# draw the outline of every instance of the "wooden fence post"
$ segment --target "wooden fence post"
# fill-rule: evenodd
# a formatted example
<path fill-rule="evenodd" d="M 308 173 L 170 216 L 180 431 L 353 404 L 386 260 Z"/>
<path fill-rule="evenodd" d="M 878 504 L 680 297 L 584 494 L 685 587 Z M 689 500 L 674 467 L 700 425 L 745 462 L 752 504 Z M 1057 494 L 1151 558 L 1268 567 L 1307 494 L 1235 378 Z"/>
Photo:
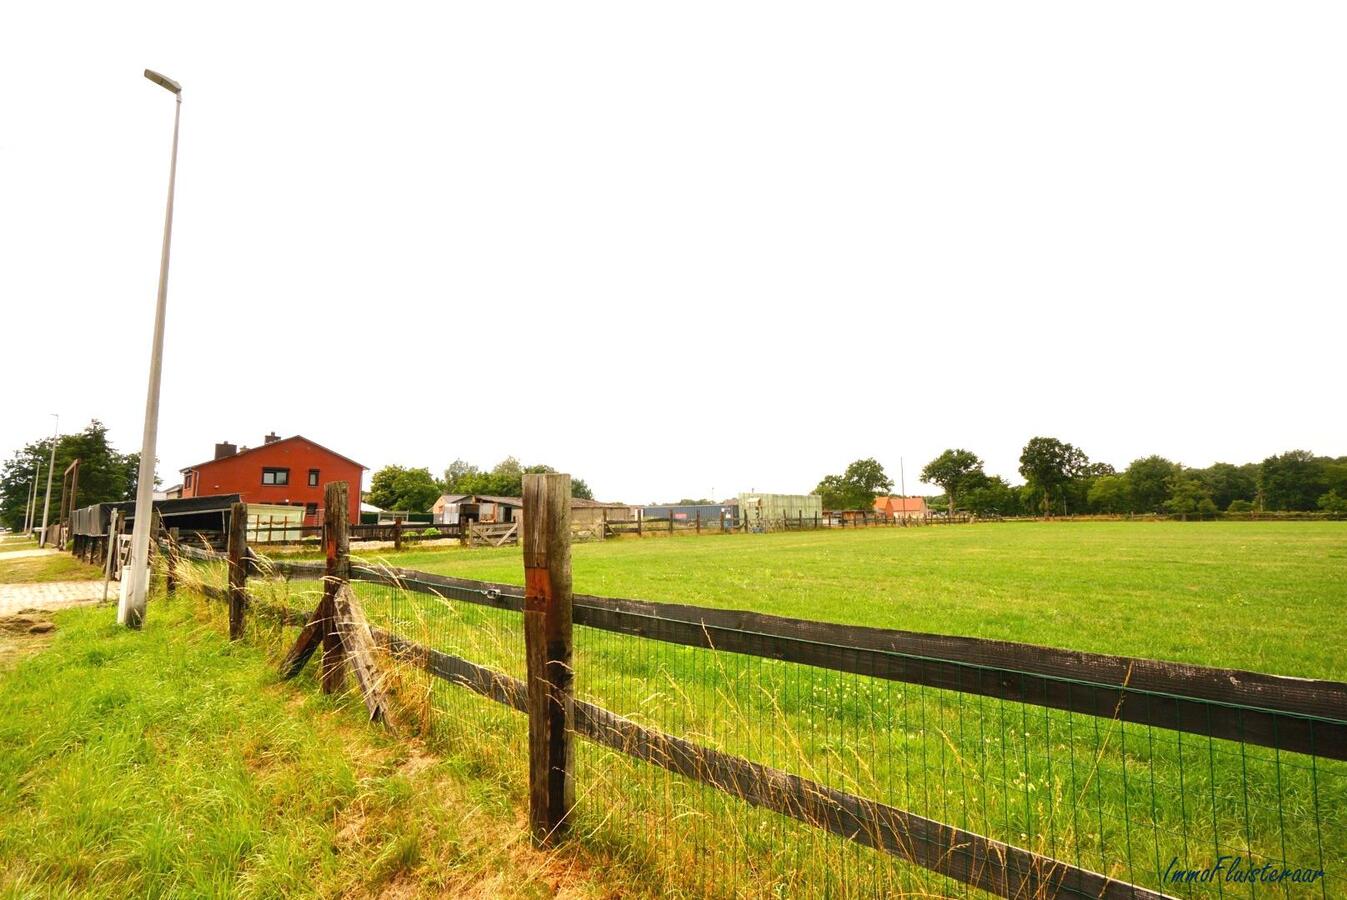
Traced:
<path fill-rule="evenodd" d="M 670 508 L 669 513 L 668 530 L 670 535 L 672 535 L 674 531 L 674 512 Z"/>
<path fill-rule="evenodd" d="M 341 637 L 336 627 L 336 593 L 341 585 L 349 582 L 350 575 L 348 515 L 348 487 L 346 482 L 330 482 L 325 488 L 324 542 L 326 569 L 322 602 L 323 612 L 328 618 L 327 628 L 323 636 L 323 656 L 321 668 L 321 689 L 323 693 L 334 693 L 341 688 L 345 670 Z"/>
<path fill-rule="evenodd" d="M 395 517 L 393 527 L 393 538 L 395 551 L 400 551 L 402 548 L 402 539 L 403 525 L 401 517 Z"/>
<path fill-rule="evenodd" d="M 637 521 L 637 530 L 638 538 L 643 537 L 643 513 L 638 514 Z"/>
<path fill-rule="evenodd" d="M 572 636 L 572 589 L 570 547 L 570 475 L 548 473 L 523 476 L 525 596 L 524 627 L 527 669 L 527 708 L 529 720 L 529 795 L 530 823 L 533 839 L 540 845 L 550 844 L 565 832 L 574 802 L 572 728 L 573 707 Z"/>
<path fill-rule="evenodd" d="M 696 512 L 696 534 L 700 536 L 701 530 L 701 517 L 700 508 Z"/>
<path fill-rule="evenodd" d="M 231 506 L 227 548 L 228 571 L 229 637 L 231 641 L 241 639 L 244 632 L 244 616 L 246 597 L 247 562 L 246 557 L 247 535 L 247 508 L 245 503 L 237 502 Z"/>
<path fill-rule="evenodd" d="M 169 528 L 170 548 L 165 555 L 166 561 L 166 595 L 171 596 L 175 595 L 178 583 L 177 570 L 178 557 L 177 546 L 179 534 L 179 528 Z"/>

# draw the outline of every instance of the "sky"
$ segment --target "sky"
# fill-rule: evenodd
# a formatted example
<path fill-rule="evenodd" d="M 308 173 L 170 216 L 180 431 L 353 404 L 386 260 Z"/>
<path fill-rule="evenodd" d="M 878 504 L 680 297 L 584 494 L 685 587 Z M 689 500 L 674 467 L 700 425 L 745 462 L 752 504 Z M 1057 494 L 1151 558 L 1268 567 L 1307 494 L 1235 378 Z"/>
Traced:
<path fill-rule="evenodd" d="M 755 491 L 804 492 L 854 459 L 873 456 L 915 493 L 921 466 L 948 447 L 966 447 L 1014 482 L 1021 446 L 1033 435 L 1056 436 L 1115 466 L 1154 452 L 1193 466 L 1256 460 L 1294 447 L 1345 455 L 1342 339 L 1347 322 L 1346 7 L 1340 3 L 717 3 L 664 4 L 15 4 L 0 34 L 0 315 L 5 374 L 0 456 L 51 431 L 102 419 L 123 451 L 140 448 L 173 117 L 173 96 L 141 77 L 148 66 L 184 85 L 158 452 L 165 485 L 223 441 L 255 446 L 267 432 L 304 435 L 376 469 L 391 462 L 440 472 L 457 457 L 488 467 L 508 455 L 582 476 L 600 499 L 644 502 Z"/>

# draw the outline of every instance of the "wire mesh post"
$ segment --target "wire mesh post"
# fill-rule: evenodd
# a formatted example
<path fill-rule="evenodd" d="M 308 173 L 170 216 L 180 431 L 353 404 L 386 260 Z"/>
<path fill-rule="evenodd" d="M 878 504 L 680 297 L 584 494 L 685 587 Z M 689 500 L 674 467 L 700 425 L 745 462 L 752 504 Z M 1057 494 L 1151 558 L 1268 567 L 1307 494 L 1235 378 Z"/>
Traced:
<path fill-rule="evenodd" d="M 574 803 L 572 724 L 573 717 L 571 536 L 570 479 L 569 474 L 526 474 L 523 484 L 523 554 L 525 570 L 524 632 L 527 670 L 527 708 L 529 719 L 530 826 L 536 844 L 548 845 L 565 833 L 568 817 Z"/>
<path fill-rule="evenodd" d="M 247 571 L 246 558 L 247 532 L 247 505 L 239 502 L 231 505 L 227 550 L 228 570 L 229 640 L 237 640 L 243 638 Z"/>

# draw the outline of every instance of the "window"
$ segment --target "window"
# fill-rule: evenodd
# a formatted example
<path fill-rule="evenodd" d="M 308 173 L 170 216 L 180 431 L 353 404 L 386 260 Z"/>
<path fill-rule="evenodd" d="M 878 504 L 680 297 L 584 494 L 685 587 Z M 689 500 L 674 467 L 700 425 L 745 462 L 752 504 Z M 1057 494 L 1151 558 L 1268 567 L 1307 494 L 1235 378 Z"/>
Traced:
<path fill-rule="evenodd" d="M 262 485 L 288 485 L 289 481 L 289 468 L 264 468 L 262 471 Z"/>
<path fill-rule="evenodd" d="M 308 486 L 315 487 L 319 485 L 320 469 L 308 469 Z"/>
<path fill-rule="evenodd" d="M 307 503 L 305 509 L 305 515 L 311 517 L 316 517 L 318 512 L 318 503 Z"/>

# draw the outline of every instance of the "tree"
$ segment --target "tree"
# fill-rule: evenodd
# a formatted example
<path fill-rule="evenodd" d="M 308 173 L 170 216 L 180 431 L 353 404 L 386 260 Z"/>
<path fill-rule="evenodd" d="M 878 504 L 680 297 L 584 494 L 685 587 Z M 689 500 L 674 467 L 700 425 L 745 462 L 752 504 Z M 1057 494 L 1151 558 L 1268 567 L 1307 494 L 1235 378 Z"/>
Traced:
<path fill-rule="evenodd" d="M 481 471 L 475 466 L 461 459 L 455 459 L 444 472 L 444 488 L 446 493 L 461 494 L 468 494 L 476 492 L 471 488 L 481 476 Z"/>
<path fill-rule="evenodd" d="M 1312 510 L 1316 508 L 1318 498 L 1328 490 L 1326 465 L 1330 460 L 1315 457 L 1309 450 L 1292 450 L 1280 455 L 1269 457 L 1263 461 L 1260 467 L 1260 487 L 1266 508 L 1274 510 Z"/>
<path fill-rule="evenodd" d="M 441 493 L 441 486 L 435 481 L 428 468 L 406 468 L 396 465 L 387 465 L 373 474 L 368 492 L 369 502 L 385 510 L 418 513 L 428 513 Z"/>
<path fill-rule="evenodd" d="M 966 491 L 980 486 L 987 480 L 982 468 L 983 462 L 972 452 L 962 449 L 947 449 L 923 468 L 921 475 L 922 481 L 938 485 L 944 489 L 948 500 L 947 507 L 951 513 L 958 509 L 958 498 Z"/>
<path fill-rule="evenodd" d="M 1221 509 L 1228 509 L 1235 500 L 1252 501 L 1256 498 L 1258 489 L 1258 468 L 1257 464 L 1236 465 L 1218 462 L 1203 470 L 1190 470 L 1209 488 L 1214 503 Z"/>
<path fill-rule="evenodd" d="M 1090 486 L 1087 497 L 1089 505 L 1094 510 L 1110 514 L 1124 512 L 1129 509 L 1131 491 L 1128 476 L 1123 475 L 1106 475 L 1096 478 Z"/>
<path fill-rule="evenodd" d="M 1041 508 L 1050 518 L 1053 507 L 1053 500 L 1061 488 L 1082 474 L 1089 465 L 1088 457 L 1080 450 L 1072 445 L 1051 437 L 1034 437 L 1024 446 L 1020 460 L 1019 472 L 1027 481 L 1027 487 L 1041 495 Z"/>
<path fill-rule="evenodd" d="M 1152 455 L 1147 457 L 1135 460 L 1129 465 L 1126 471 L 1131 488 L 1132 506 L 1133 511 L 1150 513 L 1159 512 L 1165 509 L 1165 504 L 1171 495 L 1170 482 L 1181 469 L 1176 463 L 1157 455 Z"/>
<path fill-rule="evenodd" d="M 891 491 L 893 486 L 891 479 L 886 475 L 881 465 L 873 457 L 852 462 L 842 475 L 825 476 L 814 491 L 822 497 L 824 507 L 828 509 L 871 509 L 878 493 Z"/>
<path fill-rule="evenodd" d="M 60 436 L 57 446 L 50 514 L 52 522 L 58 514 L 62 474 L 73 460 L 80 459 L 79 485 L 76 501 L 79 506 L 134 499 L 138 474 L 139 453 L 119 453 L 108 441 L 106 425 L 93 419 L 83 431 Z M 37 487 L 37 516 L 39 525 L 43 507 L 52 439 L 48 437 L 29 443 L 5 463 L 0 479 L 0 521 L 12 528 L 22 528 L 36 464 L 40 458 L 41 470 Z"/>
<path fill-rule="evenodd" d="M 1018 489 L 1014 488 L 998 475 L 979 479 L 971 479 L 963 485 L 960 501 L 965 508 L 979 516 L 993 514 L 1005 516 L 1018 514 L 1021 507 Z"/>
<path fill-rule="evenodd" d="M 1318 498 L 1318 507 L 1328 513 L 1336 517 L 1347 516 L 1347 497 L 1338 494 L 1336 490 L 1332 490 Z"/>
<path fill-rule="evenodd" d="M 1166 486 L 1169 497 L 1164 502 L 1165 508 L 1172 513 L 1179 515 L 1185 520 L 1191 515 L 1206 517 L 1216 514 L 1217 508 L 1212 500 L 1209 488 L 1200 480 L 1177 466 L 1175 473 L 1170 477 Z"/>
<path fill-rule="evenodd" d="M 524 474 L 556 473 L 554 468 L 544 464 L 540 464 L 523 467 L 517 458 L 509 456 L 487 473 L 461 459 L 457 459 L 445 470 L 444 489 L 448 494 L 476 494 L 517 497 L 522 494 L 522 478 Z M 592 491 L 583 479 L 572 476 L 571 487 L 572 497 L 593 500 Z"/>

